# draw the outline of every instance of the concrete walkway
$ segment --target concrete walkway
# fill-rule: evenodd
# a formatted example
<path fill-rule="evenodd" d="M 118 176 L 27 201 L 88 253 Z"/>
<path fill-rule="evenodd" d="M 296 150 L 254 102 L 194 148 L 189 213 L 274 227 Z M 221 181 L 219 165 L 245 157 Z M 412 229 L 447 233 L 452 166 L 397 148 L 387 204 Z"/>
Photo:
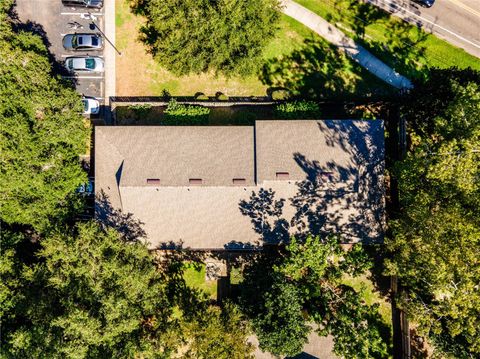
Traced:
<path fill-rule="evenodd" d="M 105 114 L 104 120 L 107 125 L 111 124 L 110 97 L 115 96 L 116 90 L 116 71 L 115 66 L 116 54 L 116 50 L 113 46 L 115 43 L 115 38 L 116 34 L 115 29 L 115 0 L 105 0 L 104 3 L 105 25 L 105 35 L 111 43 L 106 42 L 104 50 L 105 70 L 105 90 L 104 94 Z"/>
<path fill-rule="evenodd" d="M 289 16 L 300 22 L 328 41 L 342 50 L 350 57 L 370 72 L 382 80 L 399 89 L 408 89 L 412 87 L 411 83 L 408 79 L 394 71 L 394 70 L 374 56 L 364 48 L 356 43 L 341 31 L 316 14 L 291 0 L 281 0 L 284 13 Z"/>

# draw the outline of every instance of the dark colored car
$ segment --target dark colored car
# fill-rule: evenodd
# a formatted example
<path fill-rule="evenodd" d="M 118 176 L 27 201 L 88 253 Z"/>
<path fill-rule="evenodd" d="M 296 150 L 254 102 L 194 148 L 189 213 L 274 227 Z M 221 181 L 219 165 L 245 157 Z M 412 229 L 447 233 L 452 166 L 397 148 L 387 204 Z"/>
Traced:
<path fill-rule="evenodd" d="M 425 7 L 429 8 L 433 6 L 435 2 L 435 0 L 413 0 L 417 3 L 424 7 Z"/>
<path fill-rule="evenodd" d="M 88 33 L 77 33 L 73 34 L 68 34 L 64 36 L 63 41 L 63 47 L 67 50 L 101 50 L 103 47 L 103 42 L 101 36 L 96 34 Z"/>
<path fill-rule="evenodd" d="M 67 6 L 77 7 L 98 8 L 102 8 L 103 6 L 103 0 L 62 0 L 62 3 Z"/>

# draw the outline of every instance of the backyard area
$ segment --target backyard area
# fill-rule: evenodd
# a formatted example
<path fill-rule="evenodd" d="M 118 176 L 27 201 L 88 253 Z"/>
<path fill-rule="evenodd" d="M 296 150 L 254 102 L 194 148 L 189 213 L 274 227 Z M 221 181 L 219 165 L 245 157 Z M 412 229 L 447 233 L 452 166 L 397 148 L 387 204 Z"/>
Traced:
<path fill-rule="evenodd" d="M 214 280 L 210 281 L 206 281 L 206 268 L 205 264 L 201 263 L 187 263 L 186 268 L 184 272 L 184 279 L 187 285 L 192 288 L 202 290 L 210 299 L 215 300 L 217 299 L 217 281 Z"/>
<path fill-rule="evenodd" d="M 389 85 L 385 84 L 332 47 L 320 37 L 301 24 L 286 16 L 282 15 L 277 35 L 266 48 L 263 55 L 265 63 L 258 73 L 248 77 L 237 77 L 227 78 L 220 75 L 208 74 L 177 76 L 167 71 L 154 61 L 151 55 L 147 53 L 146 48 L 138 39 L 138 31 L 144 20 L 130 11 L 128 0 L 116 0 L 116 42 L 121 54 L 116 60 L 117 82 L 116 96 L 162 96 L 166 91 L 173 96 L 192 96 L 199 93 L 212 96 L 219 92 L 232 96 L 265 96 L 274 88 L 288 88 L 293 95 L 301 95 L 305 97 L 322 98 L 362 96 L 395 91 Z"/>

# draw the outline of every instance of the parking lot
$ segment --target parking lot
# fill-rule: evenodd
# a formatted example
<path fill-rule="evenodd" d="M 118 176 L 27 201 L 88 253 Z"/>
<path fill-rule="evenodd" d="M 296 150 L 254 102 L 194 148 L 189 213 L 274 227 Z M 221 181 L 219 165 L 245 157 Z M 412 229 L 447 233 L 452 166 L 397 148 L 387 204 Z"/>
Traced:
<path fill-rule="evenodd" d="M 35 32 L 41 35 L 58 64 L 63 64 L 66 58 L 70 56 L 82 56 L 89 55 L 103 58 L 103 50 L 91 51 L 71 51 L 65 50 L 62 44 L 62 39 L 66 34 L 79 33 L 99 33 L 103 39 L 104 25 L 104 10 L 79 7 L 64 6 L 61 0 L 16 0 L 16 12 L 20 21 Z M 95 97 L 103 106 L 105 97 L 104 84 L 104 73 L 95 72 L 89 73 L 68 73 L 65 70 L 63 77 L 71 80 L 75 85 L 78 92 L 88 97 Z M 108 46 L 104 38 L 104 46 Z"/>

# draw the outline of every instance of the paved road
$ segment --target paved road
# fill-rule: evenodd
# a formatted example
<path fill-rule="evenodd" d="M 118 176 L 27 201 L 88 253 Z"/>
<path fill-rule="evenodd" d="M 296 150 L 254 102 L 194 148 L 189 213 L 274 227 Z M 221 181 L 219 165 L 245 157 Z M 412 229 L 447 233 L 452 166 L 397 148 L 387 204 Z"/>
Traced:
<path fill-rule="evenodd" d="M 437 0 L 432 8 L 424 8 L 410 0 L 363 0 L 376 5 L 410 22 L 421 26 L 454 45 L 462 48 L 469 53 L 480 58 L 480 0 Z"/>
<path fill-rule="evenodd" d="M 413 87 L 411 82 L 406 78 L 394 70 L 377 58 L 364 48 L 356 43 L 341 31 L 321 17 L 306 8 L 291 0 L 281 0 L 283 13 L 293 18 L 309 28 L 335 46 L 344 51 L 346 55 L 353 59 L 363 67 L 380 79 L 399 89 L 405 89 Z"/>

